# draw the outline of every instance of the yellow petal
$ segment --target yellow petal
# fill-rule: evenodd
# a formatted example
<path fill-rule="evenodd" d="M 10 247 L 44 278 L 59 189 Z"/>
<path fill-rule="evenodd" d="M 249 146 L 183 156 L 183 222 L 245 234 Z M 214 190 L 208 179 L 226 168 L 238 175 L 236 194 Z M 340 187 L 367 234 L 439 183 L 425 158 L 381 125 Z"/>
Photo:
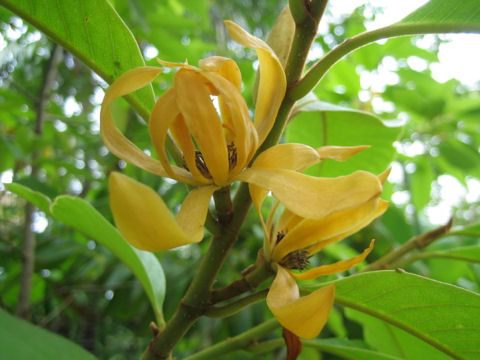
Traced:
<path fill-rule="evenodd" d="M 112 118 L 110 108 L 111 103 L 117 98 L 135 91 L 147 85 L 162 72 L 162 68 L 145 66 L 133 69 L 125 73 L 116 80 L 107 90 L 102 104 L 100 116 L 101 120 L 100 129 L 102 138 L 104 143 L 109 150 L 118 157 L 127 162 L 135 165 L 149 172 L 162 176 L 169 176 L 160 162 L 148 156 L 120 132 Z"/>
<path fill-rule="evenodd" d="M 273 281 L 266 299 L 269 308 L 282 326 L 300 337 L 308 339 L 316 337 L 325 325 L 334 302 L 335 286 L 331 285 L 319 289 L 304 297 L 299 297 L 299 292 L 295 281 L 287 270 L 279 266 L 276 277 Z"/>
<path fill-rule="evenodd" d="M 299 171 L 301 172 L 318 163 L 323 159 L 331 159 L 339 161 L 343 161 L 359 152 L 369 147 L 367 146 L 340 147 L 332 146 L 327 146 L 316 149 L 304 144 L 288 143 L 276 145 L 262 152 L 255 160 L 251 168 L 279 168 Z M 251 195 L 254 202 L 262 202 L 269 190 L 257 189 L 251 189 L 255 186 L 250 185 L 250 189 Z M 258 197 L 256 200 L 254 197 Z"/>
<path fill-rule="evenodd" d="M 177 103 L 185 121 L 202 154 L 206 164 L 215 184 L 220 185 L 226 185 L 229 174 L 229 164 L 226 143 L 221 122 L 210 98 L 210 91 L 201 76 L 193 71 L 183 70 L 179 70 L 175 76 L 174 81 Z"/>
<path fill-rule="evenodd" d="M 200 172 L 197 167 L 196 162 L 196 148 L 191 136 L 190 131 L 187 126 L 182 116 L 178 116 L 170 128 L 170 131 L 177 144 L 182 151 L 184 160 L 190 172 L 197 181 L 203 184 L 207 184 L 211 183 L 211 180 L 205 178 Z"/>
<path fill-rule="evenodd" d="M 241 73 L 236 62 L 231 59 L 223 57 L 217 56 L 212 56 L 207 58 L 199 60 L 199 67 L 202 69 L 217 73 L 219 74 L 233 84 L 240 92 L 242 84 L 242 80 Z"/>
<path fill-rule="evenodd" d="M 314 254 L 329 245 L 337 242 L 342 240 L 347 237 L 357 232 L 369 224 L 375 219 L 384 213 L 387 209 L 390 203 L 379 198 L 376 209 L 361 221 L 347 231 L 327 239 L 320 241 L 316 244 L 310 248 L 306 249 L 310 254 Z"/>
<path fill-rule="evenodd" d="M 194 66 L 188 64 L 188 62 L 181 63 L 175 62 L 171 62 L 162 60 L 157 58 L 157 62 L 166 67 L 168 67 L 172 68 L 177 67 L 189 70 L 195 71 L 199 71 L 200 69 Z"/>
<path fill-rule="evenodd" d="M 302 273 L 291 273 L 295 278 L 303 280 L 314 279 L 318 277 L 323 275 L 327 275 L 341 272 L 345 271 L 357 265 L 363 261 L 369 254 L 373 250 L 374 240 L 372 240 L 368 248 L 364 250 L 361 254 L 347 260 L 340 261 L 333 264 L 321 266 L 314 268 Z"/>
<path fill-rule="evenodd" d="M 300 216 L 312 219 L 319 219 L 335 212 L 357 206 L 379 195 L 382 189 L 381 184 L 375 175 L 364 171 L 357 171 L 352 174 L 335 178 L 316 178 L 290 170 L 280 169 L 269 169 L 253 167 L 237 175 L 237 179 L 272 191 L 273 195 L 289 210 Z"/>
<path fill-rule="evenodd" d="M 284 71 L 279 60 L 271 48 L 263 41 L 251 35 L 236 24 L 230 21 L 225 21 L 225 24 L 233 40 L 246 47 L 255 49 L 259 60 L 260 77 L 255 112 L 255 126 L 257 130 L 260 145 L 263 142 L 272 127 L 279 108 L 284 97 L 286 89 L 286 79 Z"/>
<path fill-rule="evenodd" d="M 129 243 L 135 247 L 143 250 L 152 251 L 158 251 L 165 250 L 192 243 L 193 239 L 189 238 L 173 217 L 161 198 L 158 194 L 149 187 L 129 177 L 113 171 L 109 177 L 110 205 L 117 228 Z"/>
<path fill-rule="evenodd" d="M 319 156 L 323 159 L 332 159 L 338 161 L 344 161 L 351 157 L 359 152 L 370 147 L 365 145 L 361 145 L 359 146 L 324 146 L 317 149 Z"/>
<path fill-rule="evenodd" d="M 379 175 L 377 176 L 383 185 L 386 181 L 391 171 L 391 168 L 389 168 L 383 172 Z"/>
<path fill-rule="evenodd" d="M 289 228 L 286 235 L 273 251 L 272 260 L 278 262 L 286 255 L 295 250 L 304 249 L 340 234 L 343 234 L 355 227 L 374 212 L 377 207 L 378 201 L 377 197 L 370 200 L 356 207 L 336 212 L 319 220 L 306 219 L 299 223 L 293 228 Z"/>
<path fill-rule="evenodd" d="M 171 126 L 179 114 L 179 110 L 175 100 L 175 93 L 173 89 L 170 89 L 159 98 L 155 104 L 150 115 L 149 124 L 150 135 L 160 161 L 168 174 L 168 177 L 178 180 L 182 179 L 175 174 L 169 162 L 165 149 L 165 142 L 167 135 L 168 128 Z"/>
<path fill-rule="evenodd" d="M 219 187 L 213 186 L 205 186 L 201 187 L 198 187 L 190 191 L 186 198 L 184 200 L 181 208 L 176 217 L 177 222 L 189 238 L 194 242 L 198 242 L 202 240 L 204 235 L 204 225 L 210 201 L 213 194 Z"/>
<path fill-rule="evenodd" d="M 250 160 L 250 155 L 256 150 L 257 144 L 256 132 L 249 114 L 247 105 L 241 94 L 232 83 L 219 74 L 212 72 L 202 72 L 201 75 L 210 82 L 218 92 L 220 101 L 223 126 L 226 130 L 226 136 L 229 145 L 232 141 L 236 147 L 237 164 L 229 173 L 234 174 L 239 172 L 247 165 Z"/>

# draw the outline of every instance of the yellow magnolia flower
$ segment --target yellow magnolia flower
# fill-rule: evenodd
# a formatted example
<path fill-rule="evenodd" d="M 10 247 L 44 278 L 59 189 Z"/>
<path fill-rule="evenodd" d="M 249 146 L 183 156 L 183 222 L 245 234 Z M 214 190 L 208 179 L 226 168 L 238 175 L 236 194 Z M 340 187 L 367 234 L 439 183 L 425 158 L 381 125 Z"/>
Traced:
<path fill-rule="evenodd" d="M 319 218 L 351 206 L 356 202 L 369 200 L 381 192 L 381 185 L 376 176 L 362 170 L 336 180 L 307 176 L 300 172 L 325 158 L 341 159 L 359 151 L 365 147 L 356 147 L 340 150 L 334 147 L 315 149 L 299 144 L 281 144 L 271 148 L 259 155 L 251 167 L 247 167 L 258 148 L 270 131 L 285 93 L 286 83 L 284 71 L 277 57 L 267 44 L 249 34 L 232 22 L 225 23 L 233 39 L 244 46 L 255 49 L 259 58 L 260 76 L 254 121 L 250 118 L 247 106 L 240 92 L 241 75 L 235 61 L 220 57 L 210 57 L 200 61 L 199 67 L 177 63 L 161 62 L 164 66 L 180 68 L 174 77 L 173 87 L 162 95 L 155 103 L 149 121 L 150 135 L 158 156 L 158 160 L 147 155 L 120 132 L 111 116 L 110 105 L 117 98 L 135 91 L 148 84 L 161 73 L 162 68 L 146 66 L 128 71 L 114 82 L 106 92 L 101 111 L 101 132 L 105 145 L 118 157 L 152 173 L 196 186 L 189 194 L 175 220 L 160 198 L 152 191 L 147 191 L 142 184 L 117 174 L 110 179 L 110 202 L 116 225 L 128 241 L 138 248 L 151 251 L 159 251 L 199 241 L 203 238 L 203 226 L 211 196 L 216 189 L 238 180 L 250 183 L 261 197 L 271 191 L 284 206 L 300 216 L 308 218 Z M 184 155 L 183 167 L 171 165 L 164 148 L 168 132 Z M 212 102 L 212 97 L 218 99 L 219 114 Z"/>
<path fill-rule="evenodd" d="M 110 180 L 110 200 L 112 210 L 117 226 L 129 242 L 140 249 L 158 251 L 200 241 L 203 236 L 203 226 L 211 195 L 220 187 L 241 179 L 239 175 L 246 167 L 272 127 L 286 88 L 285 74 L 279 60 L 267 44 L 249 34 L 232 22 L 225 23 L 233 39 L 245 46 L 256 49 L 260 64 L 259 96 L 257 97 L 254 122 L 250 117 L 246 103 L 241 94 L 241 76 L 238 66 L 233 60 L 216 56 L 201 60 L 198 67 L 184 64 L 159 61 L 163 66 L 178 67 L 179 71 L 175 74 L 173 87 L 162 95 L 156 102 L 152 110 L 149 121 L 150 135 L 158 156 L 158 160 L 147 155 L 121 133 L 113 121 L 110 110 L 111 103 L 117 98 L 135 91 L 149 83 L 162 72 L 162 68 L 146 66 L 130 70 L 118 78 L 106 92 L 101 111 L 101 132 L 105 145 L 118 157 L 152 173 L 199 187 L 190 192 L 175 221 L 159 196 L 134 180 L 114 173 Z M 165 143 L 168 131 L 183 154 L 184 161 L 183 168 L 170 164 L 165 149 Z M 218 98 L 219 115 L 212 101 L 212 97 Z"/>
<path fill-rule="evenodd" d="M 327 265 L 316 267 L 300 273 L 292 270 L 305 270 L 308 264 L 308 259 L 328 245 L 339 241 L 363 228 L 376 218 L 385 212 L 388 206 L 388 202 L 378 198 L 379 194 L 367 199 L 357 197 L 344 206 L 336 206 L 342 210 L 329 211 L 330 204 L 326 203 L 323 217 L 313 219 L 300 216 L 285 207 L 277 223 L 274 218 L 279 202 L 274 206 L 266 223 L 261 219 L 265 234 L 264 255 L 267 261 L 271 262 L 277 272 L 266 299 L 269 308 L 283 327 L 302 338 L 313 338 L 317 336 L 325 325 L 334 301 L 335 285 L 329 285 L 317 290 L 306 296 L 301 297 L 295 279 L 313 279 L 319 276 L 345 271 L 363 261 L 373 248 L 373 240 L 368 248 L 361 254 L 350 259 Z M 349 157 L 353 148 L 321 148 L 320 152 L 339 155 L 337 159 Z M 253 201 L 259 211 L 266 194 L 251 185 L 251 192 Z M 389 172 L 385 172 L 377 178 L 382 185 Z M 364 185 L 360 182 L 352 186 L 360 188 Z M 331 183 L 332 187 L 336 187 L 335 178 Z M 342 202 L 342 197 L 337 200 Z"/>

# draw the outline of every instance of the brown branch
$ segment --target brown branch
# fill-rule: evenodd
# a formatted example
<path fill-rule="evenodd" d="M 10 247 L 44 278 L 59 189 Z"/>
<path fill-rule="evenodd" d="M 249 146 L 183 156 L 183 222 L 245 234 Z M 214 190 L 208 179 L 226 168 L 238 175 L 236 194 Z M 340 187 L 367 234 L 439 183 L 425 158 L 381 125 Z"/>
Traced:
<path fill-rule="evenodd" d="M 27 203 L 25 209 L 25 213 L 23 233 L 22 266 L 20 288 L 16 311 L 16 315 L 25 319 L 29 319 L 31 307 L 30 298 L 32 283 L 32 276 L 34 271 L 35 257 L 35 235 L 33 231 L 33 223 L 35 208 L 31 203 Z M 37 137 L 41 137 L 43 133 L 44 122 L 45 118 L 45 110 L 48 100 L 51 84 L 57 75 L 57 66 L 63 54 L 63 49 L 58 45 L 54 45 L 50 58 L 46 65 L 42 86 L 41 86 L 38 100 L 36 104 L 36 116 L 34 128 L 34 132 Z M 39 168 L 35 163 L 40 154 L 37 152 L 32 153 L 31 160 L 32 165 L 30 177 L 36 178 L 38 174 Z"/>

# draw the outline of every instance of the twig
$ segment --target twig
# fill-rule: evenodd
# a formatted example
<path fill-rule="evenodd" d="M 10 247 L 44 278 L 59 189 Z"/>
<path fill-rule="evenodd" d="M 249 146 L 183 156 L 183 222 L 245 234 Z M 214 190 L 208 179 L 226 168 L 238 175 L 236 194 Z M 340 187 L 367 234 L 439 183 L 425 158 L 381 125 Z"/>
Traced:
<path fill-rule="evenodd" d="M 265 335 L 270 333 L 278 327 L 279 325 L 276 319 L 271 319 L 237 336 L 230 338 L 218 343 L 213 346 L 199 352 L 184 359 L 187 360 L 211 360 L 234 351 L 247 348 L 250 344 L 255 343 L 255 340 Z"/>
<path fill-rule="evenodd" d="M 360 272 L 389 269 L 394 267 L 396 263 L 406 255 L 414 250 L 420 250 L 426 247 L 449 231 L 453 223 L 453 217 L 451 217 L 447 224 L 439 227 L 426 233 L 413 237 L 404 244 L 391 252 L 387 254 L 378 260 L 362 269 Z"/>

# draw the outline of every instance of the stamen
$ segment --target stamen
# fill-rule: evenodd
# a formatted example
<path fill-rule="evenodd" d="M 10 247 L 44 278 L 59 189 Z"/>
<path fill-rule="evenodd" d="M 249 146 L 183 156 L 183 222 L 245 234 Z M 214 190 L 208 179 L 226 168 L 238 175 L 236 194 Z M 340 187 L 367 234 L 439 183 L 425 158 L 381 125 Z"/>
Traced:
<path fill-rule="evenodd" d="M 277 244 L 286 236 L 287 232 L 288 231 L 280 231 L 277 233 L 276 244 Z"/>
<path fill-rule="evenodd" d="M 203 176 L 209 179 L 213 179 L 206 164 L 205 160 L 201 151 L 197 150 L 195 152 L 195 163 L 197 168 Z M 232 141 L 227 147 L 228 152 L 229 170 L 231 170 L 236 166 L 237 162 L 237 150 L 235 145 Z M 185 159 L 183 159 L 183 167 L 188 171 L 190 171 L 186 163 Z"/>
<path fill-rule="evenodd" d="M 227 147 L 228 152 L 229 166 L 229 171 L 230 171 L 236 166 L 237 162 L 237 150 L 235 145 L 232 141 Z"/>
<path fill-rule="evenodd" d="M 308 267 L 310 255 L 307 251 L 303 250 L 297 250 L 292 252 L 291 252 L 284 257 L 279 263 L 282 266 L 289 269 L 302 270 Z"/>
<path fill-rule="evenodd" d="M 196 152 L 195 150 L 195 163 L 197 168 L 203 176 L 209 179 L 213 178 L 212 177 L 209 171 L 202 153 L 201 152 L 197 150 Z"/>

